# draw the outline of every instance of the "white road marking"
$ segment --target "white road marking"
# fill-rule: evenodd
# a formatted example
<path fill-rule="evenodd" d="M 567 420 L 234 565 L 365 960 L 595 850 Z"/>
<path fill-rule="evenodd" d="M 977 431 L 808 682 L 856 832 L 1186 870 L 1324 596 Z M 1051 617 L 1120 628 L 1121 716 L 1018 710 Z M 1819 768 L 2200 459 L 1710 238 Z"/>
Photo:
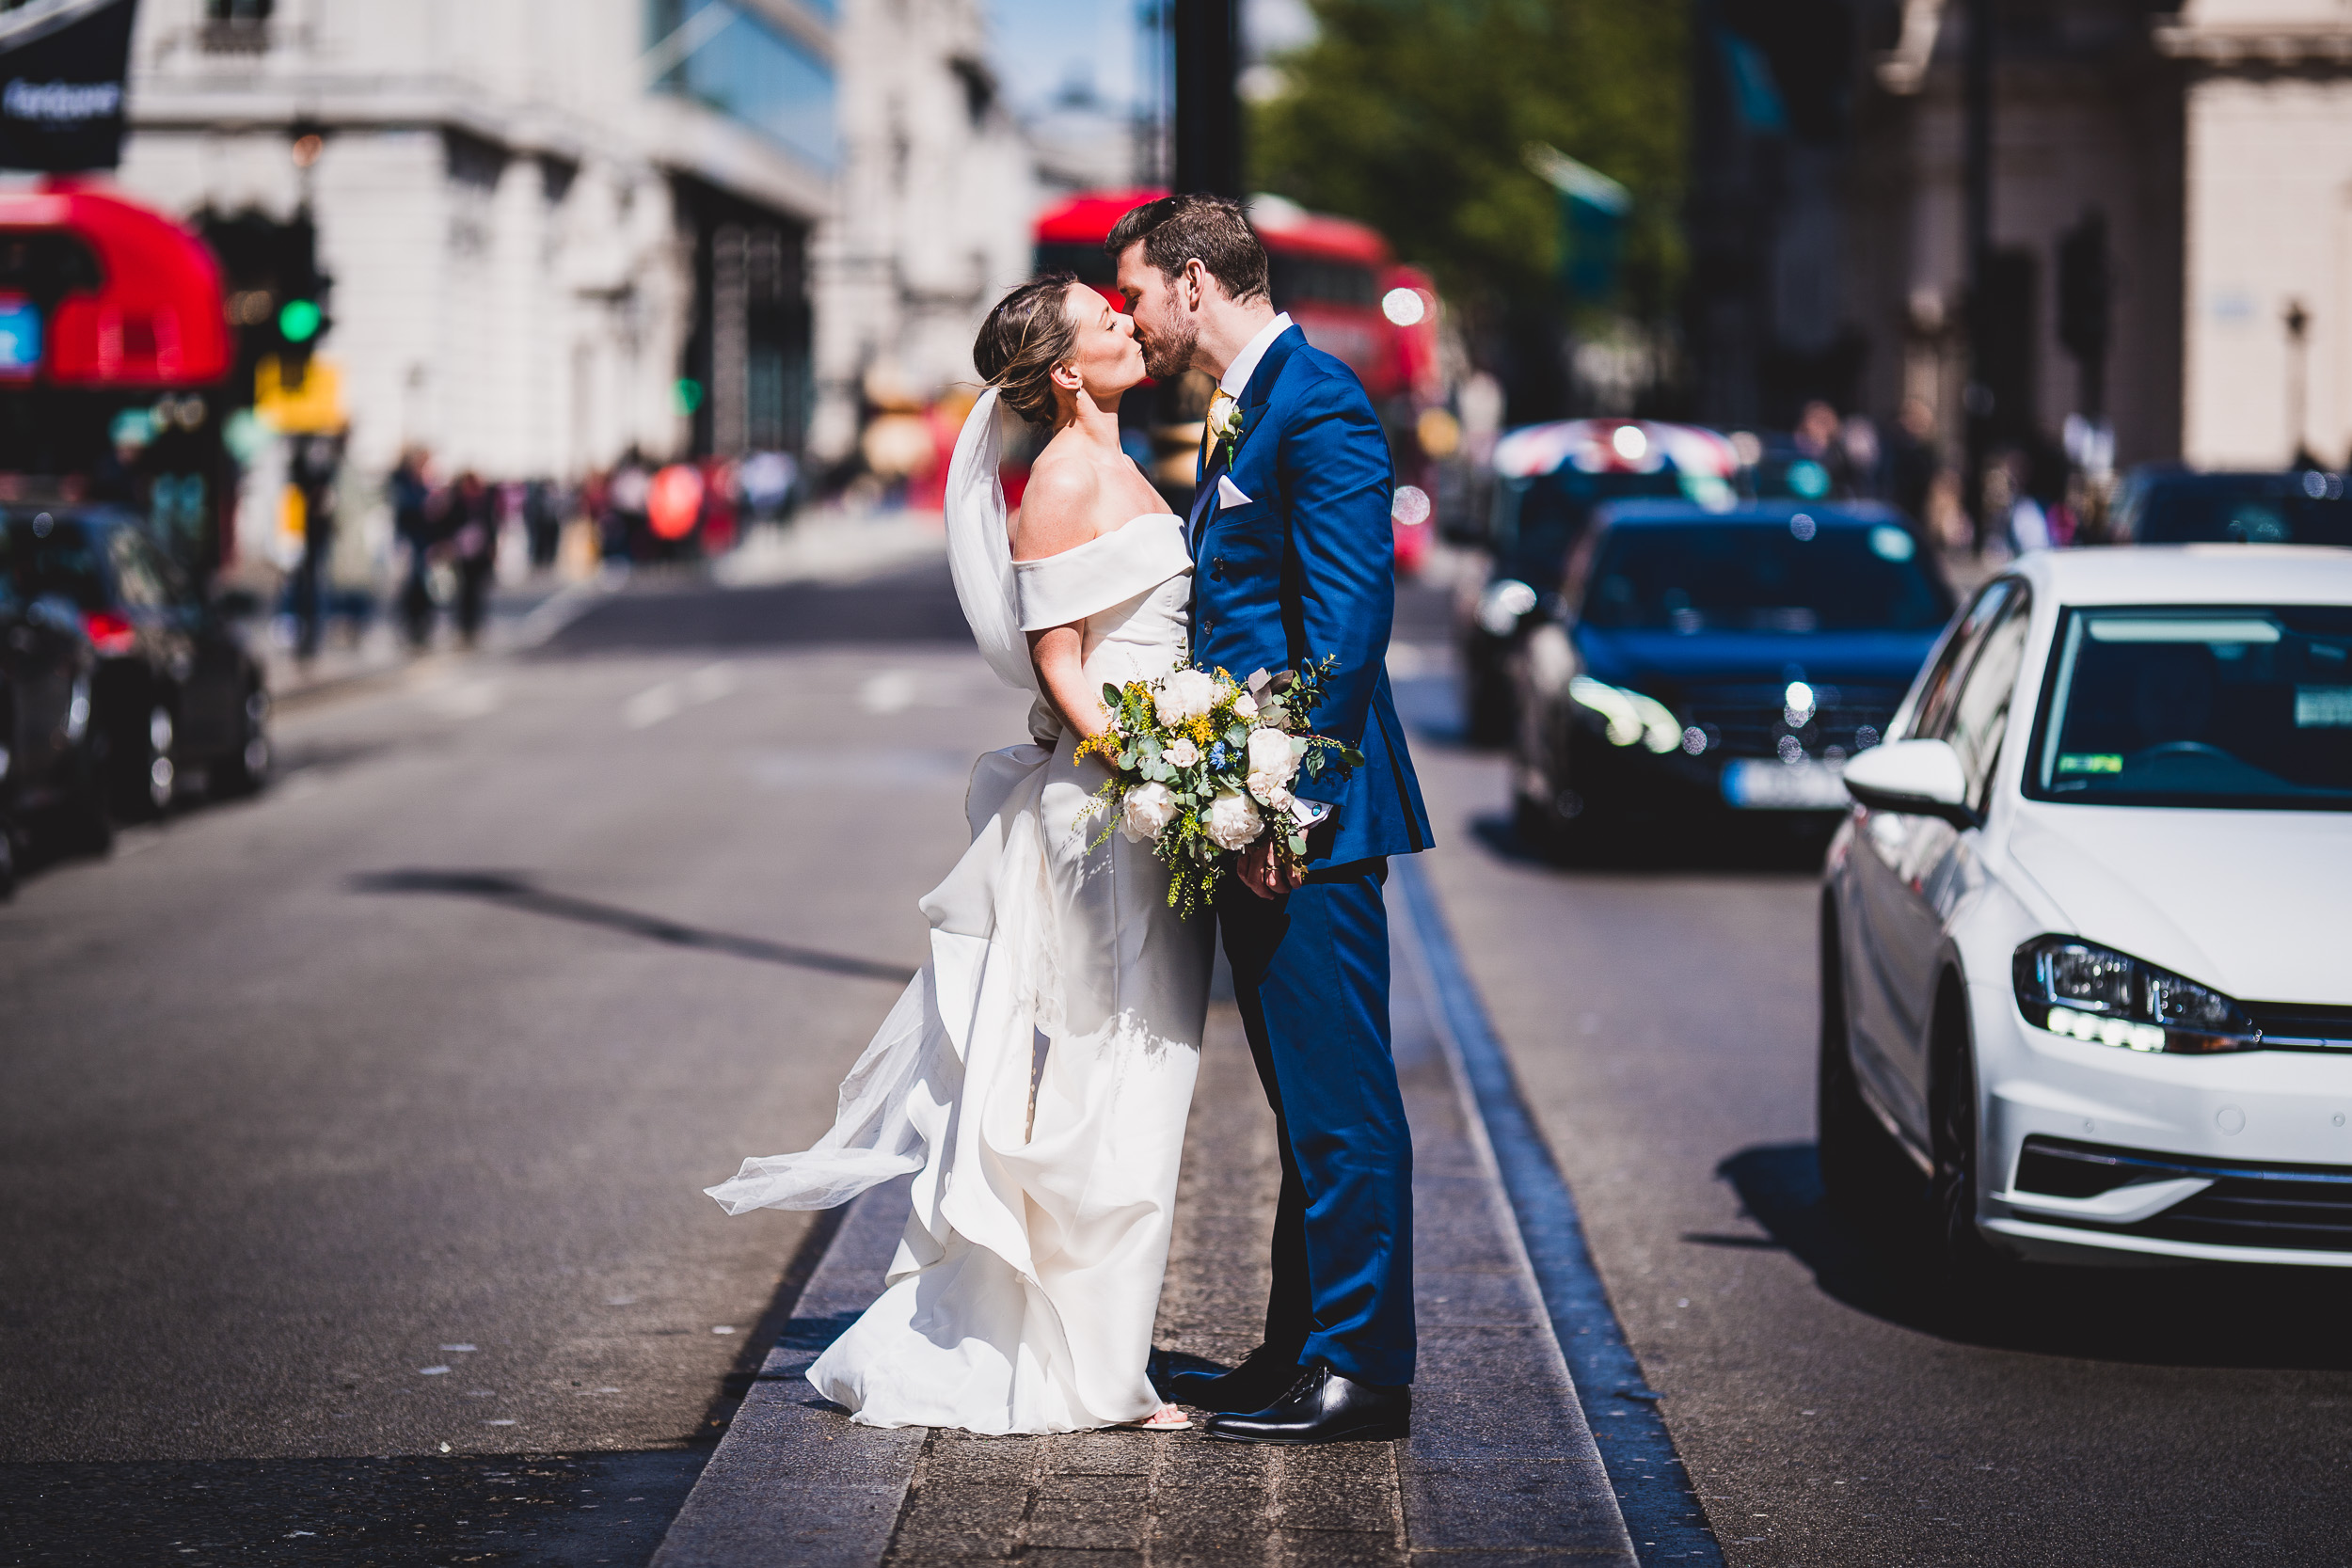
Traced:
<path fill-rule="evenodd" d="M 887 671 L 869 677 L 860 688 L 858 697 L 861 707 L 869 714 L 885 715 L 902 712 L 913 705 L 919 691 L 914 674 L 905 671 Z"/>
<path fill-rule="evenodd" d="M 733 666 L 723 660 L 702 668 L 676 681 L 663 682 L 632 696 L 622 707 L 623 721 L 629 729 L 643 729 L 666 721 L 687 708 L 720 699 L 735 691 L 739 684 Z"/>

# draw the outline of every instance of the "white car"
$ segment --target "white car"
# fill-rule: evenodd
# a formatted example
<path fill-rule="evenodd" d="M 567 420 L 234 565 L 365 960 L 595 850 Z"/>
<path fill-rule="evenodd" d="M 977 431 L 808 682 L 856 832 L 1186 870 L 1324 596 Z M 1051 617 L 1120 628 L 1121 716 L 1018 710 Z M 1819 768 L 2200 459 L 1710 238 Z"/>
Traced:
<path fill-rule="evenodd" d="M 1823 900 L 1820 1154 L 1826 1189 L 1842 1206 L 1868 1208 L 1900 1185 L 1896 1148 L 1929 1176 L 1933 1242 L 1958 1277 L 1982 1279 L 2007 1258 L 2075 1262 L 2226 1261 L 2352 1266 L 2352 549 L 2193 545 L 2032 554 L 1983 587 L 1940 640 L 1880 746 L 1851 758 L 1843 778 L 1856 803 L 1830 848 Z"/>

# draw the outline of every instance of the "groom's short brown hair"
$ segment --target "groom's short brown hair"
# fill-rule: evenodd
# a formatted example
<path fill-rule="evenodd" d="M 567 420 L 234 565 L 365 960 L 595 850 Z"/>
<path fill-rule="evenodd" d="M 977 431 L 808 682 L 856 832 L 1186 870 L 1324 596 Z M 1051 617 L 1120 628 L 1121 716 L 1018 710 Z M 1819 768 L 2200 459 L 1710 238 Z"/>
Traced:
<path fill-rule="evenodd" d="M 1200 194 L 1184 194 L 1163 198 L 1133 209 L 1121 216 L 1105 241 L 1104 249 L 1115 261 L 1138 241 L 1143 245 L 1143 261 L 1171 279 L 1196 258 L 1236 303 L 1267 295 L 1268 262 L 1265 250 L 1249 225 L 1243 205 L 1228 198 Z"/>

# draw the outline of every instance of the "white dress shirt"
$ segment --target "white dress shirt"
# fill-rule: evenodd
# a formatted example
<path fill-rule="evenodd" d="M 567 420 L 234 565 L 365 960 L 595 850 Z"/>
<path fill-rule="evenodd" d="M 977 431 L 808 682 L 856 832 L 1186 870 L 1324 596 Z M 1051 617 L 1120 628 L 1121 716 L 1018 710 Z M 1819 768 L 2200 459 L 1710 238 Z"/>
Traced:
<path fill-rule="evenodd" d="M 1287 311 L 1278 314 L 1237 354 L 1220 381 L 1218 389 L 1231 399 L 1237 400 L 1245 390 L 1258 365 L 1274 341 L 1294 325 Z"/>

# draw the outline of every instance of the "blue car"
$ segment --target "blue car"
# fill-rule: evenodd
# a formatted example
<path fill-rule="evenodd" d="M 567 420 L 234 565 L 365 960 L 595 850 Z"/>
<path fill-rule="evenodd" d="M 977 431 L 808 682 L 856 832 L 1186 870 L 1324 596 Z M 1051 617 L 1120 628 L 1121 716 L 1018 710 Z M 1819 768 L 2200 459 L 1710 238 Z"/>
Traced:
<path fill-rule="evenodd" d="M 1515 816 L 1522 840 L 1543 850 L 1574 854 L 1601 848 L 1643 831 L 1767 818 L 1826 833 L 1849 803 L 1840 777 L 1845 758 L 1877 744 L 1955 605 L 1950 586 L 1897 512 L 1872 504 L 1767 500 L 1726 512 L 1680 501 L 1631 501 L 1605 506 L 1570 561 L 1557 613 L 1526 636 L 1515 660 Z"/>

